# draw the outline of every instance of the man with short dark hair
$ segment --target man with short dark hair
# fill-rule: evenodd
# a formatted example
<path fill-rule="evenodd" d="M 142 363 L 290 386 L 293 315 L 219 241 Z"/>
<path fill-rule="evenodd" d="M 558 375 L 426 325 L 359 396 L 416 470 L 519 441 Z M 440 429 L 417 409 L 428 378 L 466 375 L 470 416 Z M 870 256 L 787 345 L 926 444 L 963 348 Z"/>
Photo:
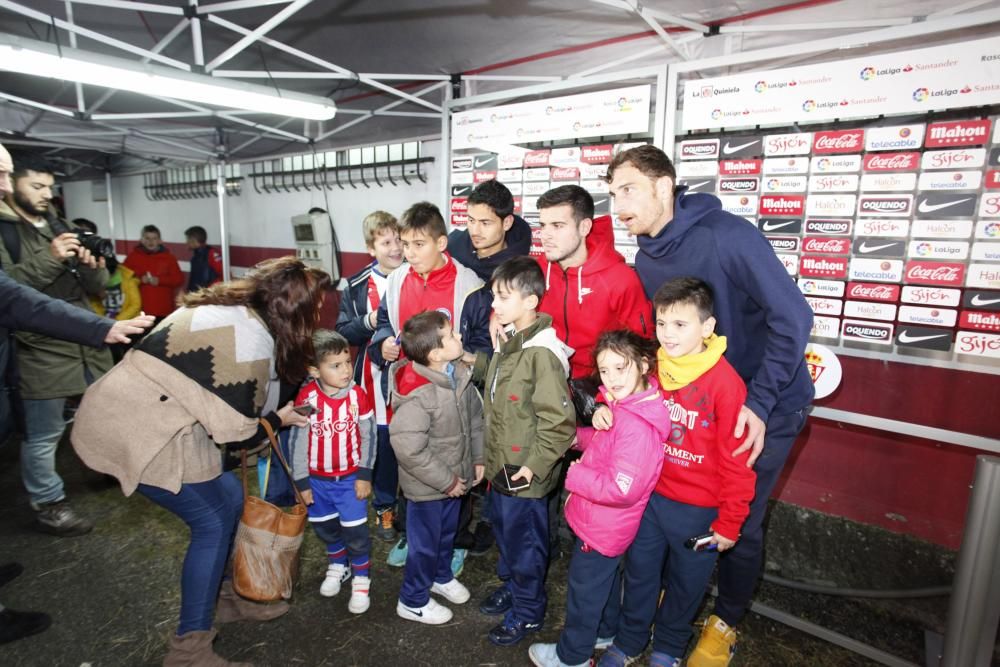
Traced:
<path fill-rule="evenodd" d="M 224 275 L 222 256 L 220 252 L 207 244 L 207 232 L 202 226 L 192 226 L 184 231 L 187 245 L 192 252 L 190 263 L 187 291 L 192 292 L 211 285 L 222 280 Z"/>
<path fill-rule="evenodd" d="M 149 224 L 142 228 L 140 242 L 129 254 L 123 263 L 139 277 L 141 298 L 145 312 L 157 317 L 157 323 L 175 310 L 175 291 L 183 285 L 183 275 L 176 258 L 162 243 L 160 231 L 156 226 Z"/>
<path fill-rule="evenodd" d="M 66 426 L 63 415 L 66 398 L 84 393 L 88 384 L 110 369 L 112 362 L 109 350 L 88 348 L 44 335 L 22 331 L 16 335 L 19 382 L 25 417 L 25 435 L 21 447 L 21 475 L 36 514 L 35 528 L 60 536 L 77 536 L 90 532 L 93 526 L 91 521 L 77 514 L 67 502 L 63 482 L 55 468 L 56 450 Z M 18 156 L 13 169 L 13 189 L 0 204 L 0 263 L 11 278 L 38 291 L 90 312 L 89 298 L 102 292 L 108 277 L 104 259 L 94 257 L 56 214 L 53 205 L 54 168 L 36 155 Z"/>
<path fill-rule="evenodd" d="M 609 166 L 607 175 L 617 217 L 638 240 L 639 250 L 635 267 L 649 296 L 668 280 L 689 275 L 708 283 L 715 294 L 717 333 L 726 336 L 729 344 L 724 355 L 747 384 L 748 395 L 737 421 L 734 436 L 745 441 L 733 452 L 734 456 L 751 451 L 747 465 L 756 468 L 756 492 L 736 546 L 719 559 L 718 592 L 714 613 L 706 623 L 698 645 L 685 663 L 691 667 L 721 667 L 728 664 L 736 645 L 735 627 L 746 613 L 762 569 L 763 523 L 767 502 L 793 444 L 804 425 L 815 390 L 803 356 L 812 326 L 812 311 L 762 234 L 743 219 L 723 210 L 719 198 L 703 193 L 687 193 L 685 186 L 676 187 L 676 171 L 664 151 L 646 144 L 618 154 Z M 640 646 L 631 646 L 628 655 L 641 653 Z"/>
<path fill-rule="evenodd" d="M 448 238 L 448 252 L 463 265 L 473 270 L 489 286 L 493 270 L 510 257 L 529 255 L 531 246 L 531 228 L 521 217 L 514 214 L 514 199 L 508 188 L 494 179 L 479 184 L 472 191 L 467 201 L 467 224 L 465 228 L 452 230 Z"/>

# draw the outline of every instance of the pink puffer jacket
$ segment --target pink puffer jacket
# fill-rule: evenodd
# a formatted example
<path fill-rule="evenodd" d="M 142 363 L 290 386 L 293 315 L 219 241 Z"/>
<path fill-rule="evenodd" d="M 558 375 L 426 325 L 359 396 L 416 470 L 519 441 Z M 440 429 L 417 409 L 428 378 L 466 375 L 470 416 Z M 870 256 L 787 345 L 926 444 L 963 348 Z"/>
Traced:
<path fill-rule="evenodd" d="M 611 404 L 614 426 L 608 431 L 597 431 L 588 427 L 578 428 L 579 449 L 585 451 L 581 459 L 570 467 L 566 479 L 566 487 L 571 493 L 565 508 L 566 520 L 579 538 L 589 546 L 605 556 L 614 557 L 625 552 L 637 533 L 641 517 L 659 477 L 663 459 L 663 444 L 666 440 L 671 426 L 669 413 L 659 392 L 659 386 L 655 379 L 649 376 L 650 388 Z"/>

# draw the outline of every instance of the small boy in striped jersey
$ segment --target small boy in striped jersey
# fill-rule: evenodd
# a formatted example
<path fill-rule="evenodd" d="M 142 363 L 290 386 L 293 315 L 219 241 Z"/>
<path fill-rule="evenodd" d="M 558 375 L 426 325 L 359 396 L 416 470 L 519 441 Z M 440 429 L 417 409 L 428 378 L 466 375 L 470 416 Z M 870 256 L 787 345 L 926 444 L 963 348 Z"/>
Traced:
<path fill-rule="evenodd" d="M 313 379 L 301 389 L 295 402 L 296 406 L 308 406 L 310 423 L 308 428 L 297 429 L 292 439 L 293 475 L 308 507 L 309 520 L 320 539 L 326 543 L 329 562 L 325 578 L 320 588 L 321 595 L 331 597 L 339 593 L 342 584 L 353 575 L 352 592 L 348 607 L 350 613 L 361 614 L 369 608 L 369 559 L 371 544 L 367 519 L 367 499 L 372 490 L 372 470 L 375 460 L 373 406 L 366 392 L 354 382 L 349 342 L 335 331 L 320 330 L 314 336 L 315 364 L 307 369 Z"/>

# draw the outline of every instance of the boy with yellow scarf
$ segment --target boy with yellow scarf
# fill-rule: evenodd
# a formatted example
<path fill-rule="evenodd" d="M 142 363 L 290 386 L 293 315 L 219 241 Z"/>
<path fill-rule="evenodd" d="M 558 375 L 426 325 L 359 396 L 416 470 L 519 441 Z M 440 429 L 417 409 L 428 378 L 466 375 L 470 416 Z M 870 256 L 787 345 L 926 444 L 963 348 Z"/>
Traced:
<path fill-rule="evenodd" d="M 616 639 L 598 665 L 624 665 L 644 651 L 656 615 L 650 666 L 673 667 L 680 664 L 692 633 L 692 625 L 715 565 L 718 553 L 734 546 L 754 495 L 755 473 L 745 465 L 749 452 L 736 457 L 731 454 L 740 444 L 733 435 L 737 417 L 747 395 L 743 381 L 724 357 L 726 338 L 714 334 L 713 297 L 710 286 L 695 278 L 676 278 L 662 285 L 653 298 L 658 349 L 658 375 L 662 395 L 670 412 L 671 432 L 664 446 L 664 458 L 659 479 L 626 560 L 624 596 Z M 665 598 L 657 610 L 664 560 L 668 562 Z"/>

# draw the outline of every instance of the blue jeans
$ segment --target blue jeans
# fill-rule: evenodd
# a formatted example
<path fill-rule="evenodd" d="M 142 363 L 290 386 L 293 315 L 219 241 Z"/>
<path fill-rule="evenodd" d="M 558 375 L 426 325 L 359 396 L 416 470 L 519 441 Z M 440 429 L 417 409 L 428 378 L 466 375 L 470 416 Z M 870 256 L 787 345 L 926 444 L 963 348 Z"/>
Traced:
<path fill-rule="evenodd" d="M 56 450 L 66 427 L 63 414 L 66 398 L 55 398 L 39 400 L 23 399 L 25 418 L 25 436 L 21 444 L 21 469 L 23 482 L 31 501 L 36 504 L 55 502 L 65 497 L 63 481 L 55 469 Z"/>
<path fill-rule="evenodd" d="M 161 488 L 144 484 L 138 486 L 138 491 L 155 503 L 176 515 L 187 524 L 191 532 L 191 538 L 183 564 L 181 578 L 181 611 L 177 634 L 182 635 L 192 631 L 206 631 L 212 628 L 216 601 L 235 532 L 242 512 L 243 498 L 241 482 L 233 473 L 224 473 L 218 477 L 205 482 L 182 485 L 179 493 L 175 494 Z"/>
<path fill-rule="evenodd" d="M 390 443 L 388 425 L 377 425 L 377 449 L 372 481 L 373 489 L 373 507 L 378 511 L 394 508 L 397 500 L 398 484 L 398 463 Z"/>

